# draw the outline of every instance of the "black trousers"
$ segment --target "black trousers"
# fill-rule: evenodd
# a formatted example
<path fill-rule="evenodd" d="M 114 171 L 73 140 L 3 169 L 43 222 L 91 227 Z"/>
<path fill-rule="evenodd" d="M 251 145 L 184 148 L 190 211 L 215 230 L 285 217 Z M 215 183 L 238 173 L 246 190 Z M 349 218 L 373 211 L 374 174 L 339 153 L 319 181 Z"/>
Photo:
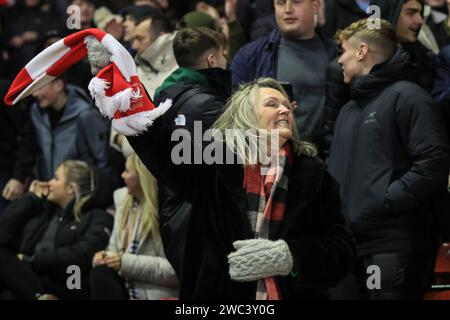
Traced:
<path fill-rule="evenodd" d="M 410 251 L 405 252 L 387 253 L 376 254 L 361 258 L 355 260 L 346 276 L 340 284 L 330 290 L 330 297 L 334 300 L 421 300 L 429 286 L 433 263 L 432 254 Z M 373 270 L 379 268 L 380 288 L 374 287 L 376 274 Z"/>
<path fill-rule="evenodd" d="M 9 299 L 32 300 L 36 299 L 39 294 L 51 294 L 61 299 L 68 300 L 87 299 L 89 290 L 83 285 L 81 290 L 71 290 L 67 288 L 66 279 L 57 279 L 44 275 L 39 275 L 34 271 L 30 265 L 17 259 L 16 254 L 10 250 L 5 248 L 0 248 L 0 299 Z"/>
<path fill-rule="evenodd" d="M 127 287 L 126 289 L 125 281 L 120 277 L 116 271 L 106 266 L 98 266 L 93 268 L 90 275 L 91 300 L 129 300 L 129 295 Z"/>

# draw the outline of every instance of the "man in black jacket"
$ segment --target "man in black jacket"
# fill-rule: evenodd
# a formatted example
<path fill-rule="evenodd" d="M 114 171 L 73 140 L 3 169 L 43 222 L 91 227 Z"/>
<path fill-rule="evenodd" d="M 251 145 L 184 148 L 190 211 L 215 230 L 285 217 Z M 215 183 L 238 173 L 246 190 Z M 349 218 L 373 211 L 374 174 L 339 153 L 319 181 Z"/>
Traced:
<path fill-rule="evenodd" d="M 431 91 L 434 77 L 433 64 L 434 66 L 434 54 L 417 40 L 418 35 L 424 20 L 423 21 L 424 0 L 371 0 L 370 5 L 377 6 L 380 10 L 381 18 L 386 20 L 394 26 L 399 46 L 409 54 L 411 61 L 410 67 L 415 73 L 413 81 L 429 92 Z M 335 121 L 341 109 L 350 98 L 348 88 L 344 83 L 336 59 L 330 63 L 327 71 L 326 84 L 326 92 L 324 118 L 325 156 L 329 147 L 329 143 L 332 139 Z"/>
<path fill-rule="evenodd" d="M 187 28 L 179 31 L 174 39 L 173 46 L 175 57 L 180 68 L 174 71 L 156 91 L 155 96 L 155 105 L 168 99 L 173 99 L 173 105 L 161 120 L 162 140 L 172 145 L 172 149 L 179 142 L 171 140 L 172 134 L 175 130 L 187 130 L 194 137 L 194 121 L 200 123 L 203 130 L 207 129 L 212 125 L 222 112 L 227 98 L 230 94 L 231 80 L 230 74 L 226 71 L 227 63 L 223 50 L 224 46 L 220 40 L 220 35 L 216 32 L 206 28 Z M 190 203 L 183 201 L 174 193 L 166 187 L 159 185 L 160 212 L 160 229 L 166 256 L 174 268 L 181 282 L 183 275 L 181 266 L 184 248 L 184 239 L 191 210 Z"/>
<path fill-rule="evenodd" d="M 378 19 L 380 29 L 369 29 L 368 19 L 356 22 L 339 34 L 344 52 L 338 61 L 343 67 L 344 81 L 350 84 L 351 101 L 344 106 L 339 115 L 336 125 L 335 137 L 330 151 L 329 168 L 331 173 L 340 183 L 343 206 L 347 221 L 356 238 L 358 259 L 353 270 L 335 292 L 339 298 L 406 299 L 421 299 L 425 290 L 427 274 L 432 263 L 433 242 L 431 204 L 436 192 L 446 187 L 449 165 L 449 149 L 444 125 L 434 101 L 423 88 L 409 81 L 413 74 L 409 66 L 411 62 L 409 54 L 402 50 L 398 50 L 395 33 L 388 22 Z M 379 268 L 379 274 L 375 275 L 373 291 L 366 287 L 367 271 L 373 265 Z M 377 286 L 376 276 L 380 279 Z"/>

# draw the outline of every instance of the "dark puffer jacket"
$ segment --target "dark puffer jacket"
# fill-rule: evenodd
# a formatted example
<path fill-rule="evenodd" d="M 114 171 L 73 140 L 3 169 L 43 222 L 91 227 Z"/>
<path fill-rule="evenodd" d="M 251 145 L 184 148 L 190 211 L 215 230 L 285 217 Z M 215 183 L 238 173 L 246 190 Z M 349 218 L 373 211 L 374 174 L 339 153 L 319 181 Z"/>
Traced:
<path fill-rule="evenodd" d="M 370 74 L 354 78 L 351 84 L 351 101 L 345 105 L 338 117 L 333 144 L 330 152 L 329 165 L 330 171 L 340 184 L 344 210 L 348 223 L 356 238 L 360 256 L 426 246 L 430 241 L 431 207 L 435 194 L 440 190 L 445 190 L 449 169 L 449 151 L 447 135 L 437 106 L 431 97 L 419 86 L 407 80 L 415 74 L 408 72 L 410 61 L 408 54 L 399 49 L 393 58 L 384 63 L 374 66 Z"/>
<path fill-rule="evenodd" d="M 330 63 L 327 72 L 327 86 L 326 90 L 325 113 L 324 121 L 325 125 L 325 150 L 324 154 L 327 156 L 328 147 L 327 142 L 331 141 L 334 131 L 334 125 L 337 117 L 341 109 L 349 100 L 348 94 L 349 90 L 348 86 L 343 82 L 342 69 L 336 59 Z M 402 49 L 408 53 L 410 58 L 408 66 L 408 78 L 429 92 L 431 91 L 435 74 L 434 70 L 435 58 L 434 54 L 418 41 L 411 43 L 406 43 L 402 44 Z M 370 5 L 376 5 L 380 7 L 381 11 L 381 18 L 386 20 L 396 27 L 404 0 L 393 1 L 391 0 L 371 0 Z M 415 76 L 410 78 L 411 71 Z"/>

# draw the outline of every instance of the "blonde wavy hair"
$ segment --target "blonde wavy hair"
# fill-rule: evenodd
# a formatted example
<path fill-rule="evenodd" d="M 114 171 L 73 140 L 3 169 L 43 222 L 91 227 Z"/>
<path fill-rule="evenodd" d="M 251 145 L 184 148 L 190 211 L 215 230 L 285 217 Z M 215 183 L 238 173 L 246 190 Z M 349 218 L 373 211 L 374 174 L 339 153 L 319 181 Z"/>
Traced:
<path fill-rule="evenodd" d="M 144 200 L 141 204 L 143 212 L 141 223 L 141 233 L 143 236 L 140 241 L 144 241 L 147 236 L 152 236 L 153 240 L 157 242 L 161 241 L 159 230 L 159 221 L 158 214 L 159 210 L 158 201 L 158 187 L 156 178 L 150 173 L 136 154 L 132 154 L 126 161 L 130 161 L 131 166 L 135 171 L 138 177 L 140 185 L 144 194 Z M 124 235 L 123 233 L 126 228 L 126 225 L 132 211 L 133 204 L 135 200 L 134 197 L 127 193 L 121 209 L 121 219 L 119 223 L 120 229 L 120 239 L 124 240 Z"/>
<path fill-rule="evenodd" d="M 258 136 L 253 139 L 249 139 L 248 132 L 256 131 L 260 134 L 261 124 L 259 109 L 259 89 L 266 88 L 271 88 L 279 91 L 287 99 L 289 99 L 287 93 L 279 82 L 271 78 L 260 78 L 252 82 L 240 86 L 227 102 L 224 113 L 217 119 L 212 128 L 219 131 L 224 138 L 225 142 L 230 149 L 242 159 L 244 165 L 254 164 L 254 160 L 249 157 L 248 150 L 258 150 L 259 139 L 265 137 Z M 306 142 L 300 140 L 297 128 L 294 120 L 292 130 L 294 135 L 291 139 L 294 153 L 298 155 L 303 154 L 307 156 L 313 157 L 317 155 L 317 149 L 313 144 Z M 230 129 L 241 129 L 239 130 L 228 130 Z"/>
<path fill-rule="evenodd" d="M 94 190 L 94 179 L 92 171 L 86 162 L 75 160 L 67 160 L 60 163 L 63 168 L 66 180 L 66 185 L 72 184 L 74 185 L 75 193 L 75 200 L 73 209 L 75 218 L 79 222 L 82 212 L 82 208 L 91 197 Z"/>

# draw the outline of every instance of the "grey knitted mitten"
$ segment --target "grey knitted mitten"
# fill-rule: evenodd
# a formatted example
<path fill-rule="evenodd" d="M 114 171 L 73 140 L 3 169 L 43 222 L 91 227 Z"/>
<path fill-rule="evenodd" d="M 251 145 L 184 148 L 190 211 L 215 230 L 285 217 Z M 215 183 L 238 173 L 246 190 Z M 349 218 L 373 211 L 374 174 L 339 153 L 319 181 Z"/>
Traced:
<path fill-rule="evenodd" d="M 248 282 L 279 275 L 287 275 L 291 272 L 293 265 L 293 258 L 288 246 L 284 240 L 273 241 L 264 239 L 252 239 L 248 240 L 236 241 L 232 244 L 237 250 L 228 255 L 229 269 L 230 279 L 238 281 Z"/>

